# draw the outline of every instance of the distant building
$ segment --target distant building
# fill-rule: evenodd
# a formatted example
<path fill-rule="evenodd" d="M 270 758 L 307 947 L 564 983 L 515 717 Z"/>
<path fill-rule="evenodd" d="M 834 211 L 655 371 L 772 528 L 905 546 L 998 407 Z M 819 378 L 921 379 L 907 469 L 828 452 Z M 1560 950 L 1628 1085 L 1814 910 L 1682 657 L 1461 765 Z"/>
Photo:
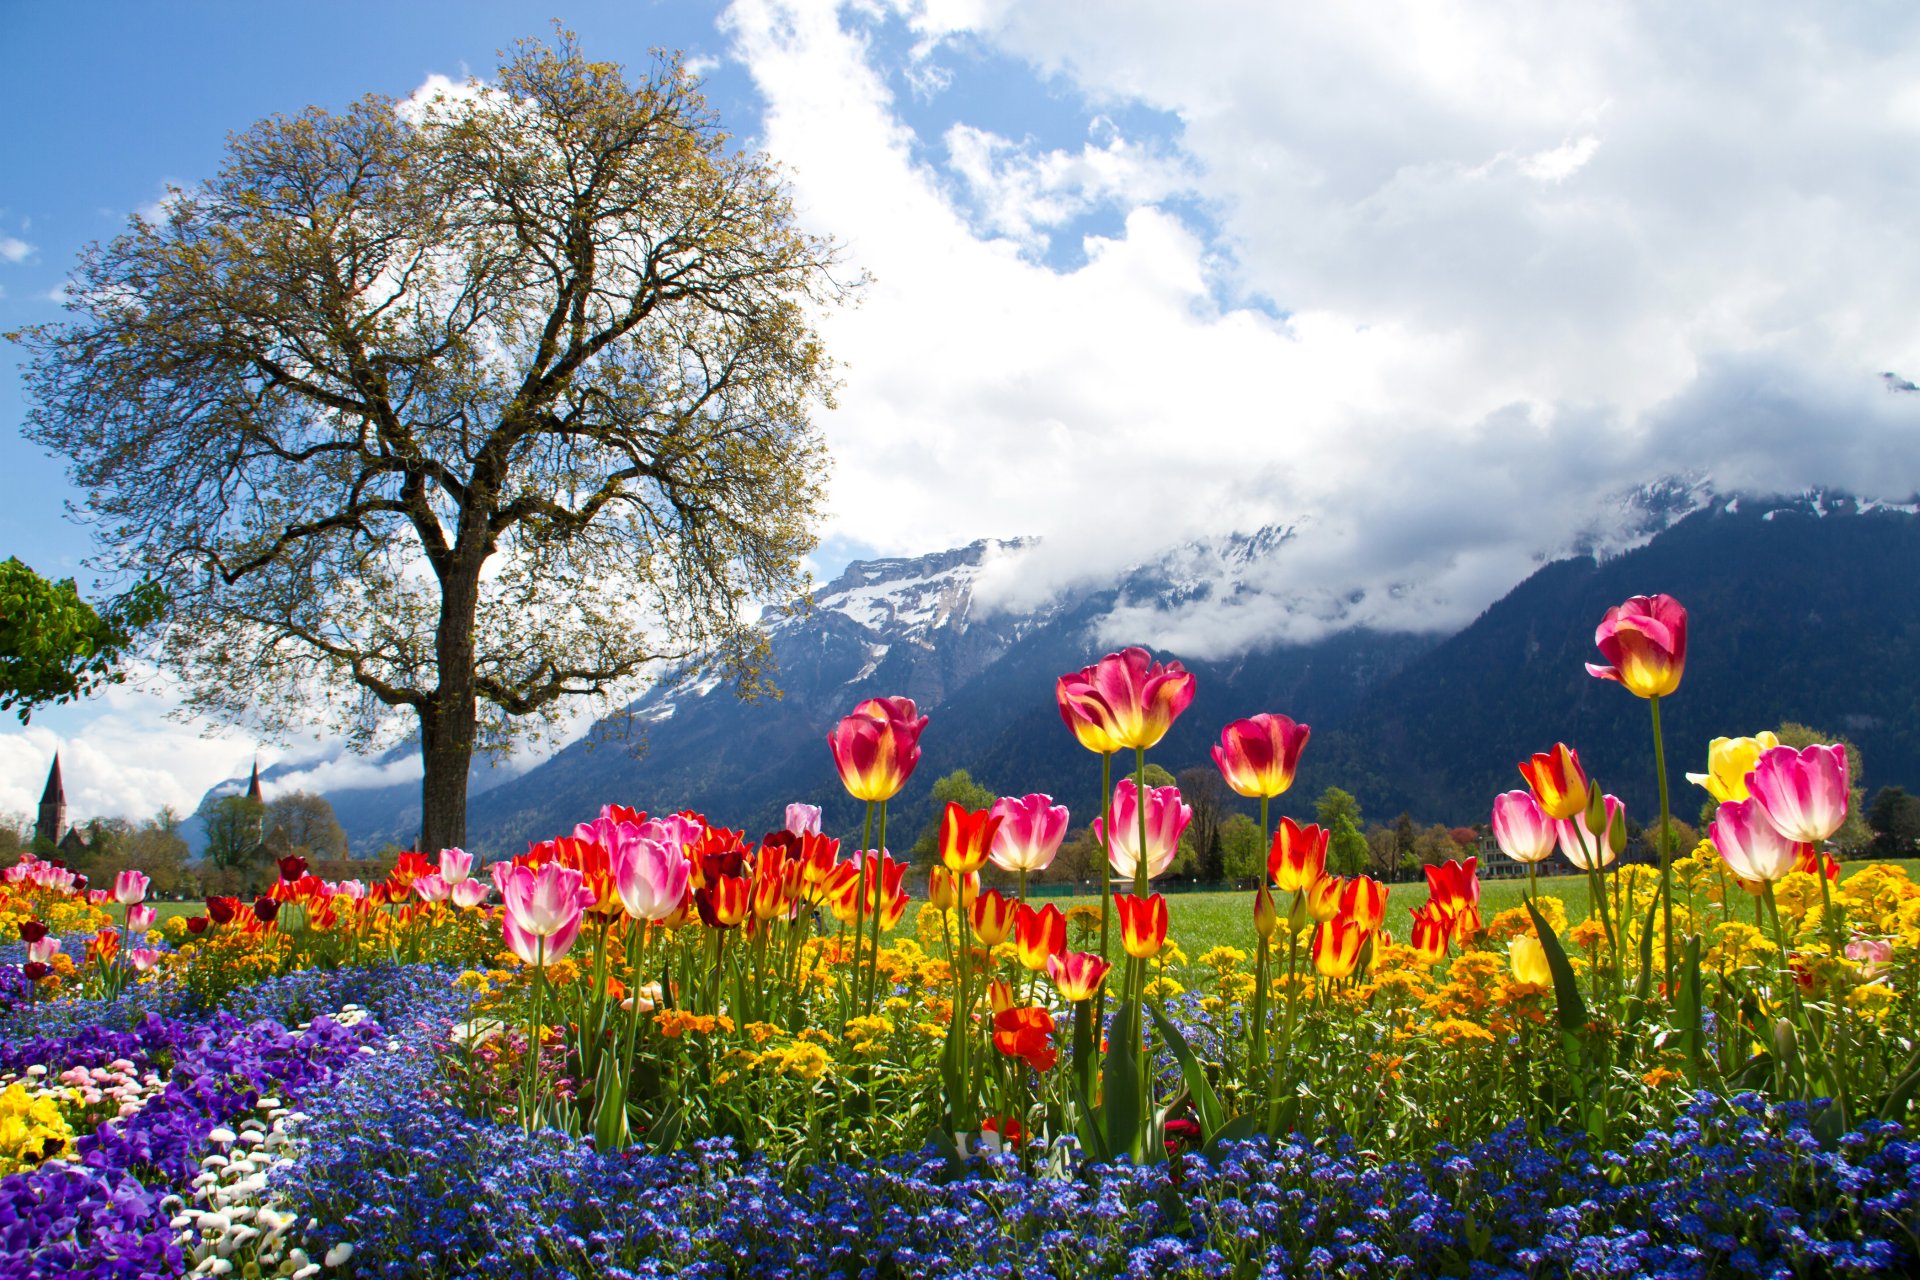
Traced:
<path fill-rule="evenodd" d="M 79 828 L 68 826 L 68 810 L 59 755 L 56 751 L 41 800 L 34 833 L 35 844 L 50 845 L 66 856 L 84 855 L 88 849 L 88 843 Z"/>

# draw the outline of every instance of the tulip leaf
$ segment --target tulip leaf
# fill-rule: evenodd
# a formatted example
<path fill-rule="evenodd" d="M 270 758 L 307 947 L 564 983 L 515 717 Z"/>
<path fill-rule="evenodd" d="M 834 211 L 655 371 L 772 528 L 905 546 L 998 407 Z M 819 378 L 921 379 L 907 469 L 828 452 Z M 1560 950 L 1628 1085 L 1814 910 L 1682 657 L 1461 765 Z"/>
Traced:
<path fill-rule="evenodd" d="M 1140 1098 L 1141 1085 L 1138 1034 L 1138 1003 L 1134 999 L 1121 1002 L 1118 1019 L 1119 1037 L 1107 1054 L 1103 1076 L 1103 1101 L 1109 1150 L 1115 1157 L 1124 1152 L 1137 1155 L 1140 1147 Z"/>
<path fill-rule="evenodd" d="M 1706 1060 L 1703 1015 L 1702 977 L 1700 960 L 1701 938 L 1696 934 L 1688 938 L 1677 999 L 1686 1063 L 1685 1067 L 1690 1085 L 1697 1085 Z"/>
<path fill-rule="evenodd" d="M 1555 988 L 1558 1019 L 1564 1032 L 1582 1034 L 1591 1020 L 1586 1005 L 1580 993 L 1578 980 L 1560 941 L 1550 925 L 1530 897 L 1525 904 L 1546 957 Z"/>
<path fill-rule="evenodd" d="M 620 1066 L 614 1055 L 608 1054 L 599 1065 L 595 1080 L 595 1103 L 594 1138 L 596 1149 L 602 1151 L 618 1150 L 624 1147 L 627 1139 L 625 1082 L 621 1078 Z"/>
<path fill-rule="evenodd" d="M 1920 1051 L 1909 1061 L 1903 1073 L 1892 1087 L 1877 1109 L 1878 1119 L 1899 1123 L 1904 1123 L 1904 1113 L 1916 1093 L 1920 1091 Z"/>
<path fill-rule="evenodd" d="M 1177 1027 L 1158 1008 L 1150 1006 L 1148 1010 L 1169 1050 L 1179 1064 L 1187 1090 L 1195 1102 L 1203 1132 L 1203 1141 L 1209 1140 L 1224 1124 L 1223 1107 L 1206 1073 Z"/>
<path fill-rule="evenodd" d="M 1108 1147 L 1099 1116 L 1089 1102 L 1083 1084 L 1077 1078 L 1073 1081 L 1072 1089 L 1077 1115 L 1077 1132 L 1089 1159 L 1096 1163 L 1106 1163 L 1109 1158 Z"/>
<path fill-rule="evenodd" d="M 964 1121 L 969 1108 L 963 1094 L 963 1085 L 960 1061 L 961 1050 L 962 1020 L 957 1018 L 950 1024 L 946 1043 L 941 1056 L 940 1067 L 947 1103 L 947 1117 L 944 1128 L 955 1129 Z"/>
<path fill-rule="evenodd" d="M 647 1135 L 647 1147 L 650 1152 L 657 1155 L 669 1152 L 677 1145 L 686 1115 L 684 1106 L 676 1105 L 665 1111 Z"/>
<path fill-rule="evenodd" d="M 1653 968 L 1653 938 L 1660 902 L 1657 896 L 1649 905 L 1643 925 L 1639 948 L 1640 971 L 1637 980 L 1632 1015 L 1635 1021 L 1644 1014 L 1650 999 Z"/>
<path fill-rule="evenodd" d="M 1248 1112 L 1237 1116 L 1228 1121 L 1215 1133 L 1208 1138 L 1207 1150 L 1214 1155 L 1224 1143 L 1241 1142 L 1251 1139 L 1259 1132 L 1260 1119 L 1256 1113 Z"/>

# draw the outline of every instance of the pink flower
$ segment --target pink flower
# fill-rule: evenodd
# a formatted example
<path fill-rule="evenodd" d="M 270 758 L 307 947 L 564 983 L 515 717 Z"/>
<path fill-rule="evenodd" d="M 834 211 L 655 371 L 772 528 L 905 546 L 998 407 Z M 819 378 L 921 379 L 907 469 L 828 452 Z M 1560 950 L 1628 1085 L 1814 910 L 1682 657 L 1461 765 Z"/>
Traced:
<path fill-rule="evenodd" d="M 1783 879 L 1795 869 L 1797 843 L 1778 829 L 1757 798 L 1721 804 L 1709 829 L 1710 840 L 1734 874 L 1748 881 L 1773 882 Z"/>
<path fill-rule="evenodd" d="M 1552 855 L 1558 838 L 1555 821 L 1546 815 L 1530 791 L 1514 790 L 1497 797 L 1492 810 L 1492 830 L 1497 843 L 1504 854 L 1515 861 L 1527 864 L 1539 863 Z"/>
<path fill-rule="evenodd" d="M 62 940 L 51 935 L 26 944 L 26 956 L 29 963 L 49 964 L 62 947 Z"/>
<path fill-rule="evenodd" d="M 1844 953 L 1847 958 L 1861 965 L 1863 976 L 1870 980 L 1884 974 L 1890 966 L 1893 955 L 1893 946 L 1890 941 L 1877 939 L 1855 938 L 1846 945 Z"/>
<path fill-rule="evenodd" d="M 1009 871 L 1041 872 L 1051 865 L 1064 839 L 1069 823 L 1069 810 L 1064 806 L 1055 806 L 1048 794 L 1030 794 L 1018 799 L 1004 797 L 997 799 L 988 812 L 1001 820 L 992 842 L 989 856 L 994 865 Z"/>
<path fill-rule="evenodd" d="M 1283 793 L 1291 787 L 1301 755 L 1310 735 L 1310 728 L 1282 715 L 1264 713 L 1228 724 L 1222 731 L 1220 744 L 1211 749 L 1213 759 L 1232 791 L 1247 797 L 1273 797 Z"/>
<path fill-rule="evenodd" d="M 1180 837 L 1192 816 L 1191 807 L 1182 802 L 1177 786 L 1151 788 L 1147 800 L 1147 843 L 1145 857 L 1149 879 L 1163 874 L 1171 864 L 1177 852 Z M 1139 847 L 1139 823 L 1136 784 L 1132 779 L 1124 779 L 1115 788 L 1112 806 L 1113 831 L 1110 860 L 1114 872 L 1122 877 L 1133 878 L 1142 859 Z M 1093 829 L 1096 841 L 1104 839 L 1101 819 L 1095 819 Z"/>
<path fill-rule="evenodd" d="M 129 957 L 133 968 L 138 972 L 144 973 L 150 971 L 158 965 L 164 953 L 158 950 L 141 948 L 130 950 Z"/>
<path fill-rule="evenodd" d="M 1623 821 L 1623 803 L 1614 796 L 1608 794 L 1604 797 L 1605 817 L 1603 830 L 1596 834 L 1589 825 L 1587 814 L 1584 810 L 1572 818 L 1555 821 L 1558 846 L 1573 865 L 1583 870 L 1597 870 L 1611 864 L 1617 858 L 1611 842 L 1616 822 Z"/>
<path fill-rule="evenodd" d="M 1157 663 L 1144 648 L 1133 647 L 1108 655 L 1092 666 L 1058 677 L 1055 694 L 1062 718 L 1083 747 L 1105 755 L 1127 748 L 1149 748 L 1156 745 L 1194 698 L 1194 678 L 1179 662 Z"/>
<path fill-rule="evenodd" d="M 1791 841 L 1817 843 L 1831 837 L 1846 820 L 1850 782 L 1850 767 L 1843 745 L 1812 745 L 1800 751 L 1783 745 L 1764 752 L 1747 780 L 1752 798 L 1759 801 L 1768 819 Z"/>
<path fill-rule="evenodd" d="M 904 786 L 920 759 L 919 738 L 929 720 L 918 714 L 913 700 L 904 697 L 864 699 L 828 736 L 829 748 L 844 786 L 855 799 L 871 802 L 886 801 L 898 793 Z"/>
<path fill-rule="evenodd" d="M 663 837 L 670 834 L 663 824 L 650 822 L 637 827 L 624 823 L 612 851 L 612 869 L 615 887 L 627 914 L 635 920 L 659 921 L 674 915 L 687 892 L 691 874 L 691 863 Z"/>
<path fill-rule="evenodd" d="M 486 901 L 490 892 L 487 885 L 477 880 L 469 878 L 450 885 L 450 899 L 457 907 L 464 908 L 477 907 Z"/>
<path fill-rule="evenodd" d="M 822 812 L 820 807 L 797 802 L 787 805 L 785 813 L 785 830 L 792 835 L 799 836 L 818 834 L 822 831 Z"/>
<path fill-rule="evenodd" d="M 472 871 L 473 861 L 472 855 L 458 848 L 441 849 L 439 864 L 439 875 L 448 886 L 454 886 L 469 879 Z"/>
<path fill-rule="evenodd" d="M 1607 610 L 1595 634 L 1595 642 L 1612 666 L 1587 665 L 1588 672 L 1595 677 L 1620 683 L 1637 696 L 1648 698 L 1672 694 L 1678 687 L 1684 670 L 1687 636 L 1687 611 L 1673 598 L 1663 594 L 1650 597 L 1638 596 Z"/>
<path fill-rule="evenodd" d="M 119 872 L 114 881 L 113 890 L 113 897 L 116 902 L 125 905 L 143 902 L 150 882 L 146 875 L 137 870 L 130 869 Z"/>
<path fill-rule="evenodd" d="M 130 932 L 144 932 L 152 927 L 157 915 L 156 909 L 146 903 L 139 903 L 128 907 L 126 922 Z"/>
<path fill-rule="evenodd" d="M 333 888 L 332 892 L 337 895 L 344 895 L 355 900 L 365 899 L 366 889 L 364 883 L 356 879 L 349 879 L 338 883 Z"/>
<path fill-rule="evenodd" d="M 577 935 L 586 908 L 594 902 L 592 892 L 584 886 L 581 872 L 550 862 L 537 869 L 502 861 L 494 866 L 493 877 L 505 905 L 503 924 L 508 948 L 525 963 L 536 965 L 552 964 L 564 956 Z"/>
<path fill-rule="evenodd" d="M 447 900 L 450 895 L 451 887 L 441 874 L 436 872 L 418 877 L 411 884 L 412 889 L 424 902 L 435 903 Z"/>

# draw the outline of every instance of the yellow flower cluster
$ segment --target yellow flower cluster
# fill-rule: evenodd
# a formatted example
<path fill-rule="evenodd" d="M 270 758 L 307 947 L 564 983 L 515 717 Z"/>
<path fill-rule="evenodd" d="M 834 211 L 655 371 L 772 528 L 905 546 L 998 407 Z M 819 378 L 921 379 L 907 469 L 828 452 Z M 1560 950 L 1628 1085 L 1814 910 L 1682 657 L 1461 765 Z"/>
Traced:
<path fill-rule="evenodd" d="M 75 1136 L 54 1099 L 49 1096 L 32 1094 L 24 1084 L 16 1083 L 0 1092 L 0 1176 L 36 1167 L 44 1160 L 67 1153 Z"/>
<path fill-rule="evenodd" d="M 779 1074 L 792 1076 L 808 1081 L 818 1080 L 829 1068 L 831 1059 L 823 1048 L 807 1039 L 799 1039 L 770 1048 L 760 1055 L 761 1064 L 772 1067 Z"/>

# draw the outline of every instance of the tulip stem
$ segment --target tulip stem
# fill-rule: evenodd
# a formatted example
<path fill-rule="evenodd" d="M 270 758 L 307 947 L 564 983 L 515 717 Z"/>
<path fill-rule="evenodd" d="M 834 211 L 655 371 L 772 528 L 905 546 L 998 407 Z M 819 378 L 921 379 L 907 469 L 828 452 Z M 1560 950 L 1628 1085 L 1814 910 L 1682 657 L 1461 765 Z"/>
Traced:
<path fill-rule="evenodd" d="M 1113 830 L 1111 765 L 1112 752 L 1102 752 L 1102 805 L 1103 819 L 1101 827 L 1103 848 L 1101 868 L 1102 875 L 1101 914 L 1101 958 L 1106 961 L 1110 956 L 1110 923 L 1112 911 L 1112 856 Z M 1104 1030 L 1105 1022 L 1106 984 L 1103 983 L 1095 996 L 1094 1022 Z"/>
<path fill-rule="evenodd" d="M 536 941 L 536 962 L 534 974 L 534 1010 L 529 1026 L 527 1050 L 528 1059 L 525 1080 L 522 1114 L 526 1132 L 531 1133 L 535 1130 L 535 1109 L 537 1096 L 539 1063 L 543 1029 L 544 999 L 545 935 L 540 935 Z"/>
<path fill-rule="evenodd" d="M 874 884 L 873 945 L 869 965 L 868 995 L 865 1010 L 867 1016 L 873 1016 L 877 1002 L 878 960 L 881 944 L 882 922 L 886 910 L 884 876 L 887 817 L 887 801 L 883 800 L 879 802 L 878 845 Z"/>
<path fill-rule="evenodd" d="M 869 799 L 866 803 L 865 825 L 859 859 L 859 871 L 856 889 L 852 955 L 848 962 L 850 975 L 846 998 L 842 1002 L 840 1031 L 843 1036 L 852 1005 L 860 1000 L 860 969 L 859 964 L 865 915 L 866 889 L 869 860 L 872 844 L 874 802 Z"/>
<path fill-rule="evenodd" d="M 1660 698 L 1657 694 L 1649 698 L 1661 817 L 1658 837 L 1660 854 L 1663 933 L 1663 966 L 1665 985 L 1670 1000 L 1674 989 L 1674 961 L 1673 946 L 1674 932 L 1671 867 L 1672 855 L 1670 834 L 1669 791 L 1660 715 Z"/>

